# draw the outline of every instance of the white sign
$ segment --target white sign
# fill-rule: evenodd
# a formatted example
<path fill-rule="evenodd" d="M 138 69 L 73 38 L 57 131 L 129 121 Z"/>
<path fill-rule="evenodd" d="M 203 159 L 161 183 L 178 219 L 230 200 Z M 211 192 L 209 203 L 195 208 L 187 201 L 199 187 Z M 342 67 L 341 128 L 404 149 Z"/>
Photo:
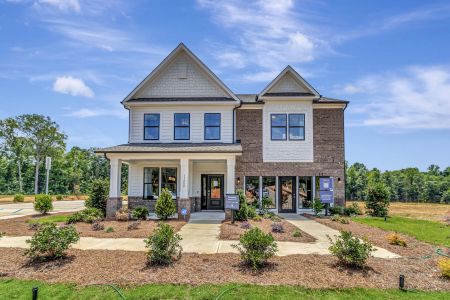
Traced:
<path fill-rule="evenodd" d="M 51 168 L 51 164 L 52 160 L 51 157 L 46 157 L 45 164 L 45 166 L 46 170 L 50 170 Z"/>

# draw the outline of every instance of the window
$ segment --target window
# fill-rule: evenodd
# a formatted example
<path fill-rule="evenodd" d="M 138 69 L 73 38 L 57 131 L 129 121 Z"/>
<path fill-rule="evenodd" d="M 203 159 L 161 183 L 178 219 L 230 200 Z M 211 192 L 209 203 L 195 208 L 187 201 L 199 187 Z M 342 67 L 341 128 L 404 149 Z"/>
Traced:
<path fill-rule="evenodd" d="M 259 189 L 260 185 L 259 180 L 259 176 L 246 176 L 245 179 L 245 195 L 247 202 L 248 203 L 252 203 L 256 202 L 257 203 L 259 199 Z"/>
<path fill-rule="evenodd" d="M 289 140 L 305 140 L 305 115 L 303 114 L 289 114 Z"/>
<path fill-rule="evenodd" d="M 266 208 L 275 208 L 276 206 L 275 202 L 276 200 L 276 177 L 274 176 L 263 176 L 262 179 L 262 194 L 263 198 L 267 197 L 271 200 L 272 204 Z"/>
<path fill-rule="evenodd" d="M 189 140 L 190 138 L 190 114 L 188 113 L 175 113 L 174 116 L 174 139 L 177 140 Z"/>
<path fill-rule="evenodd" d="M 285 114 L 271 114 L 271 139 L 274 140 L 286 140 L 287 138 L 287 115 Z"/>
<path fill-rule="evenodd" d="M 151 168 L 148 167 L 144 168 L 144 199 L 155 199 L 158 197 L 159 193 L 159 168 Z"/>
<path fill-rule="evenodd" d="M 221 118 L 221 114 L 219 113 L 205 113 L 204 118 L 204 139 L 207 140 L 220 140 Z"/>
<path fill-rule="evenodd" d="M 299 177 L 298 195 L 298 199 L 299 203 L 298 204 L 299 208 L 303 208 L 303 209 L 312 207 L 312 181 L 311 177 Z"/>
<path fill-rule="evenodd" d="M 160 114 L 144 114 L 144 140 L 159 140 L 160 119 Z"/>
<path fill-rule="evenodd" d="M 165 188 L 169 190 L 172 194 L 172 197 L 175 199 L 177 195 L 177 169 L 175 168 L 161 168 L 161 189 Z"/>

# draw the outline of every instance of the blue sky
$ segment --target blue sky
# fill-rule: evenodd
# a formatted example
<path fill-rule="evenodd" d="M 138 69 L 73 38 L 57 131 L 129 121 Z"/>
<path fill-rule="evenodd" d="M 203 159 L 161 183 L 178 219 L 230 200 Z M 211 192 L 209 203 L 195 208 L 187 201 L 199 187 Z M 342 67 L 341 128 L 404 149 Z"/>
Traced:
<path fill-rule="evenodd" d="M 423 170 L 433 162 L 443 167 L 450 165 L 450 1 L 350 1 L 292 1 L 288 0 L 242 1 L 199 0 L 195 1 L 45 0 L 0 0 L 0 118 L 26 113 L 38 113 L 48 115 L 57 122 L 68 136 L 68 146 L 99 147 L 127 142 L 128 116 L 120 102 L 179 42 L 183 42 L 195 53 L 236 93 L 258 93 L 289 63 L 323 95 L 350 100 L 351 104 L 346 111 L 346 157 L 349 162 L 359 161 L 382 170 L 416 166 Z"/>

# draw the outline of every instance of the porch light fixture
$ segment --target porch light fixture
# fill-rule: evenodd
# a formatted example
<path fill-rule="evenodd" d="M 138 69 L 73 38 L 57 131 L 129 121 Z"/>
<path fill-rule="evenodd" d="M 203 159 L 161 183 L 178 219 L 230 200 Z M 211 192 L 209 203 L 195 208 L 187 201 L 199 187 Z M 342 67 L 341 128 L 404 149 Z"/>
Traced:
<path fill-rule="evenodd" d="M 237 177 L 237 183 L 239 186 L 240 182 L 240 177 Z"/>
<path fill-rule="evenodd" d="M 341 179 L 342 178 L 338 177 L 338 183 L 341 183 Z"/>

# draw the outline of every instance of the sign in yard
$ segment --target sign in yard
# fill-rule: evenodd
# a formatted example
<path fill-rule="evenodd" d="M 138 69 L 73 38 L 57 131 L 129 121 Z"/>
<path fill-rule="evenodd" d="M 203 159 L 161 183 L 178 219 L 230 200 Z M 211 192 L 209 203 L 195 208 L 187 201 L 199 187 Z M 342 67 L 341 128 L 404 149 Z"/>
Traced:
<path fill-rule="evenodd" d="M 226 194 L 225 205 L 225 209 L 238 210 L 239 210 L 239 195 L 237 194 Z"/>
<path fill-rule="evenodd" d="M 182 208 L 181 210 L 181 214 L 184 216 L 188 215 L 187 214 L 187 209 L 186 208 Z"/>
<path fill-rule="evenodd" d="M 328 203 L 330 204 L 334 202 L 333 177 L 322 177 L 320 178 L 319 179 L 319 189 L 320 187 L 319 193 L 320 201 L 323 203 Z"/>

